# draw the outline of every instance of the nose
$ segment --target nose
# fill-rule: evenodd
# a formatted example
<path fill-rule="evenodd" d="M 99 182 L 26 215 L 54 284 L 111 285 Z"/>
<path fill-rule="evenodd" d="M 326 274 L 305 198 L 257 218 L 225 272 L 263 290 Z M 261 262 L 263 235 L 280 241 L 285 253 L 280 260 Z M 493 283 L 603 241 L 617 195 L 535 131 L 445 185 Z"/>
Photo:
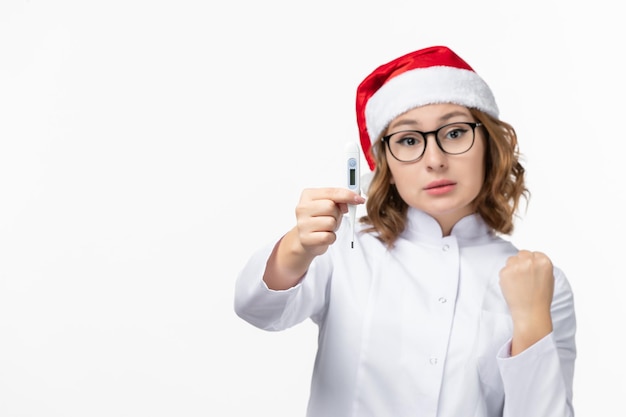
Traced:
<path fill-rule="evenodd" d="M 439 146 L 435 139 L 434 135 L 430 135 L 427 139 L 427 145 L 423 155 L 422 160 L 426 164 L 427 169 L 432 170 L 439 170 L 445 168 L 447 165 L 447 156 L 442 150 Z"/>

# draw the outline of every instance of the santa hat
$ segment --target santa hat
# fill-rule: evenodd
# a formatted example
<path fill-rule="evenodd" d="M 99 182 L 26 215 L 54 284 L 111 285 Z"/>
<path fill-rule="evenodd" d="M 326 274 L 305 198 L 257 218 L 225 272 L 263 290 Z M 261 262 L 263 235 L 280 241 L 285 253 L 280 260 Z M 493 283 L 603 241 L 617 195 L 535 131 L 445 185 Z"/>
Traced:
<path fill-rule="evenodd" d="M 451 103 L 477 109 L 497 118 L 499 113 L 494 97 L 489 87 L 467 63 L 448 47 L 442 46 L 434 46 L 406 54 L 377 68 L 358 85 L 356 101 L 357 122 L 359 130 L 361 146 L 371 170 L 375 169 L 375 163 L 368 153 L 373 143 L 387 127 L 393 119 L 409 110 L 423 105 L 439 103 Z"/>

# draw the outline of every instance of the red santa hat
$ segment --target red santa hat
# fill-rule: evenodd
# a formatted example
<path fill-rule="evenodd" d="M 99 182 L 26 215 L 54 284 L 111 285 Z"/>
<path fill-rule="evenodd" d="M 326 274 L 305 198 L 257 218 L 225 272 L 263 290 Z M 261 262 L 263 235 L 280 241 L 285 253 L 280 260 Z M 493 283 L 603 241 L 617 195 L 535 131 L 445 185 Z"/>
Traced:
<path fill-rule="evenodd" d="M 494 97 L 489 87 L 467 63 L 448 47 L 442 46 L 434 46 L 409 53 L 380 66 L 364 79 L 357 89 L 356 110 L 361 146 L 371 170 L 375 169 L 375 163 L 368 153 L 373 143 L 387 127 L 393 119 L 409 110 L 423 105 L 439 103 L 451 103 L 478 109 L 496 118 L 499 113 Z"/>

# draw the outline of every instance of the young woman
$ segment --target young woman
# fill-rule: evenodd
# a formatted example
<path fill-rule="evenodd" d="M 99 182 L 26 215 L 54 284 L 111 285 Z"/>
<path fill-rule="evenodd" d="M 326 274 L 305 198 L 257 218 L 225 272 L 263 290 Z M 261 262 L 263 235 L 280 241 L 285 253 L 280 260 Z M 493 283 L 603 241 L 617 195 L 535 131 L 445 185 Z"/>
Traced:
<path fill-rule="evenodd" d="M 409 53 L 375 69 L 357 89 L 357 120 L 362 148 L 373 175 L 365 198 L 344 188 L 305 189 L 296 210 L 297 224 L 280 239 L 254 254 L 237 278 L 234 307 L 238 315 L 255 326 L 272 331 L 285 329 L 311 318 L 319 327 L 318 350 L 313 373 L 308 411 L 308 417 L 387 417 L 422 416 L 455 417 L 573 416 L 572 396 L 576 325 L 572 291 L 564 274 L 544 253 L 518 249 L 500 235 L 512 233 L 514 216 L 521 200 L 527 193 L 514 128 L 498 119 L 499 110 L 488 86 L 467 63 L 447 47 L 436 46 Z M 366 204 L 366 213 L 359 224 L 353 247 L 349 222 L 343 218 L 349 204 Z"/>

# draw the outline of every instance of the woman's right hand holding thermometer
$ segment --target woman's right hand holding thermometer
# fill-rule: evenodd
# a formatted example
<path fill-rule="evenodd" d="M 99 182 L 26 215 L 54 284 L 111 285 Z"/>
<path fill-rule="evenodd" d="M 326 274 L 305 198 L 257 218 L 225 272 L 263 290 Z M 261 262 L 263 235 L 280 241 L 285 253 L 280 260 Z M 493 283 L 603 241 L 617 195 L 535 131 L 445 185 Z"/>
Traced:
<path fill-rule="evenodd" d="M 271 255 L 265 272 L 264 279 L 269 288 L 277 290 L 292 288 L 306 272 L 310 264 L 315 257 L 326 252 L 329 246 L 336 241 L 336 232 L 340 225 L 344 214 L 348 212 L 349 205 L 357 205 L 362 204 L 366 201 L 361 195 L 345 188 L 308 188 L 303 191 L 296 209 L 296 226 L 283 236 Z"/>

